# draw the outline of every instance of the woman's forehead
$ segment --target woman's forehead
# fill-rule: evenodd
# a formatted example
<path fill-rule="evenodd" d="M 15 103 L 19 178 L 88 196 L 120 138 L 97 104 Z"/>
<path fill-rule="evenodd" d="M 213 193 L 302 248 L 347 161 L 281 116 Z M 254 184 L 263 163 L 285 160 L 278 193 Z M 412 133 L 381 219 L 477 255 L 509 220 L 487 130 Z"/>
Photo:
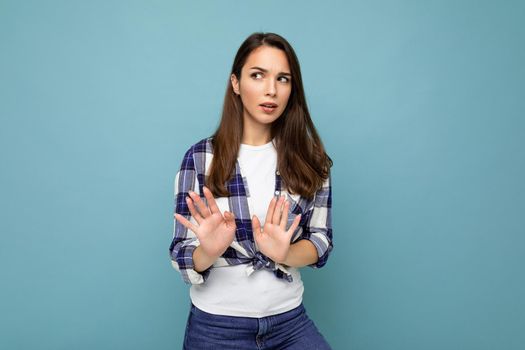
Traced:
<path fill-rule="evenodd" d="M 276 73 L 280 73 L 285 72 L 289 73 L 289 66 L 287 58 L 285 53 L 281 50 L 276 48 L 265 46 L 261 46 L 250 53 L 245 64 L 243 68 L 247 70 L 254 69 L 260 69 Z"/>

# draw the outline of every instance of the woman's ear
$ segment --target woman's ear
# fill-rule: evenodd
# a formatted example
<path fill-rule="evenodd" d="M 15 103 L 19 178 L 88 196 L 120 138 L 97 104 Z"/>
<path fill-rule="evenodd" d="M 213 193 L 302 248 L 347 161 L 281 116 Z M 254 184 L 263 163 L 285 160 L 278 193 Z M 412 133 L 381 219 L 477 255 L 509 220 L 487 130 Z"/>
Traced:
<path fill-rule="evenodd" d="M 235 74 L 231 74 L 231 83 L 233 88 L 233 92 L 238 95 L 240 94 L 239 91 L 239 82 Z"/>

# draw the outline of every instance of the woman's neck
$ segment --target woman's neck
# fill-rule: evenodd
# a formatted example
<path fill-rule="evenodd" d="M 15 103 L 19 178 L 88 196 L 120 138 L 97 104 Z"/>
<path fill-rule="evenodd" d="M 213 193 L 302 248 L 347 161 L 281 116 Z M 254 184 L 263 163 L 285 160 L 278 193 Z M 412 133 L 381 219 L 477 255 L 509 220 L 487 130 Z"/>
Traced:
<path fill-rule="evenodd" d="M 271 125 L 249 125 L 245 124 L 241 141 L 242 144 L 257 146 L 266 144 L 272 140 L 271 133 Z"/>

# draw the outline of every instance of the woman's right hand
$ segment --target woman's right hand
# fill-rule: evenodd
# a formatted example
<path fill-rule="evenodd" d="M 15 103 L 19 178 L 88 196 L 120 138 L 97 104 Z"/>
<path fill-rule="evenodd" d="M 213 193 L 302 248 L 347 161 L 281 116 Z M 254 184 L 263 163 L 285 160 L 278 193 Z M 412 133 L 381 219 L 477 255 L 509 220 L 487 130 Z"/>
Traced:
<path fill-rule="evenodd" d="M 222 255 L 233 241 L 235 236 L 236 226 L 233 212 L 225 211 L 223 216 L 220 211 L 211 192 L 207 187 L 203 186 L 203 191 L 209 205 L 209 209 L 202 199 L 194 191 L 189 191 L 189 195 L 186 199 L 190 212 L 197 222 L 198 227 L 181 215 L 176 213 L 174 216 L 184 226 L 193 231 L 199 240 L 202 251 L 208 256 L 212 258 L 217 258 Z"/>

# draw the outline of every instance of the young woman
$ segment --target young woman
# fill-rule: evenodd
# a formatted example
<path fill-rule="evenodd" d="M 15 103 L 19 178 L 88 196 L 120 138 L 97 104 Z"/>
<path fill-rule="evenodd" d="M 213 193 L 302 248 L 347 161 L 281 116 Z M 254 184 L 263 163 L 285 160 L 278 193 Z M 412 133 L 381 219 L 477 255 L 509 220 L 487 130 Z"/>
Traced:
<path fill-rule="evenodd" d="M 332 248 L 330 169 L 332 165 L 311 119 L 305 100 L 299 63 L 294 51 L 285 38 L 273 33 L 253 33 L 242 43 L 235 57 L 225 97 L 221 122 L 214 134 L 194 144 L 187 150 L 175 179 L 175 226 L 170 251 L 173 266 L 180 272 L 185 282 L 191 285 L 190 292 L 191 303 L 185 334 L 184 349 L 331 349 L 308 315 L 302 303 L 303 287 L 299 268 L 305 266 L 319 268 L 325 265 Z"/>

